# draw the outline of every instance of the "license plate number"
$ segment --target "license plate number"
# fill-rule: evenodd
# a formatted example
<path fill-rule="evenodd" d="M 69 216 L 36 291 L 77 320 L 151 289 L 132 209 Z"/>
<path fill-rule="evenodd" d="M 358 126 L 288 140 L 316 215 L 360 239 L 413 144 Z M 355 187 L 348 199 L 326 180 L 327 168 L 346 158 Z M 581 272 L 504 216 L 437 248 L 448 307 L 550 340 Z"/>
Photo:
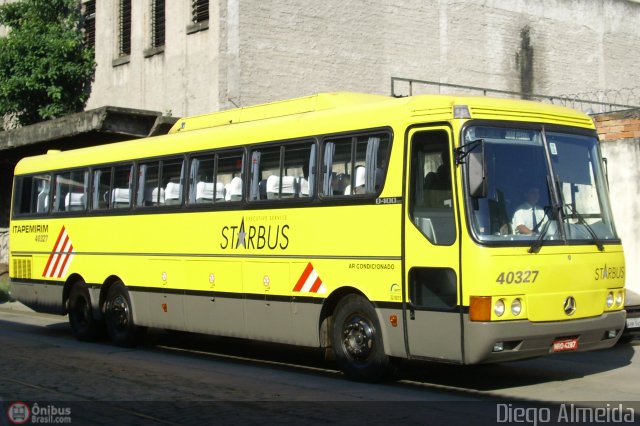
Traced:
<path fill-rule="evenodd" d="M 552 349 L 553 352 L 573 351 L 578 349 L 578 342 L 577 338 L 572 338 L 570 339 L 557 340 L 553 342 Z"/>
<path fill-rule="evenodd" d="M 637 318 L 627 318 L 626 321 L 627 328 L 640 328 L 640 317 L 635 317 Z"/>

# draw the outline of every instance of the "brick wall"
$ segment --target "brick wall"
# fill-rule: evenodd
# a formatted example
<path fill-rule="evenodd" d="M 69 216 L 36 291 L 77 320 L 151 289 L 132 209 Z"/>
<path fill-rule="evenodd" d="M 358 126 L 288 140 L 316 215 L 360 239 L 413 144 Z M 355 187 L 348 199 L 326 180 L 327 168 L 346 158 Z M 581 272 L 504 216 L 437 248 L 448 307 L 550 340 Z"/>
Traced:
<path fill-rule="evenodd" d="M 640 139 L 640 109 L 605 114 L 601 114 L 594 116 L 594 121 L 597 127 L 599 136 L 601 141 L 608 141 L 626 139 Z"/>

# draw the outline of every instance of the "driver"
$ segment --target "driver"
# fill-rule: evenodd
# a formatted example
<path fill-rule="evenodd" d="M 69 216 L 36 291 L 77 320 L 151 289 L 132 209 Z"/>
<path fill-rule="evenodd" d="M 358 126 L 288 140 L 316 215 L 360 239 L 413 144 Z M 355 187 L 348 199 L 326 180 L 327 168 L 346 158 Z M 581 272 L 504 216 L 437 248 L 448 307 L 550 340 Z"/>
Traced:
<path fill-rule="evenodd" d="M 526 197 L 526 201 L 518 207 L 513 216 L 512 221 L 512 228 L 515 234 L 529 235 L 537 233 L 546 220 L 548 220 L 543 208 L 537 205 L 540 197 L 539 188 L 533 187 L 527 191 Z"/>

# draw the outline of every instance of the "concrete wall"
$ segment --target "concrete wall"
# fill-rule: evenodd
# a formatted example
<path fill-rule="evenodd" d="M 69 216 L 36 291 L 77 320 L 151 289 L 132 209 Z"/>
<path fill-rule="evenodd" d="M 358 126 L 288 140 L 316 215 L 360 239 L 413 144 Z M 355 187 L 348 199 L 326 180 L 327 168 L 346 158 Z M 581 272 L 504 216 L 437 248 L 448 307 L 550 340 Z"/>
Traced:
<path fill-rule="evenodd" d="M 108 105 L 140 109 L 151 109 L 175 116 L 191 115 L 218 109 L 218 63 L 223 62 L 218 55 L 218 30 L 212 29 L 186 34 L 191 15 L 190 1 L 166 1 L 166 42 L 164 50 L 154 55 L 144 56 L 151 45 L 151 0 L 139 0 L 132 2 L 132 30 L 131 53 L 127 58 L 118 58 L 118 0 L 98 0 L 96 4 L 96 72 L 91 96 L 85 109 L 90 109 Z M 211 13 L 220 16 L 215 2 L 211 2 Z"/>
<path fill-rule="evenodd" d="M 9 244 L 9 228 L 0 228 L 0 264 L 8 264 Z"/>
<path fill-rule="evenodd" d="M 637 262 L 640 258 L 640 229 L 637 218 L 640 211 L 640 170 L 638 166 L 640 162 L 640 109 L 629 111 L 598 115 L 594 117 L 601 141 L 601 148 L 603 155 L 608 161 L 608 171 L 611 201 L 617 230 L 622 239 L 625 251 L 627 288 L 633 291 L 627 293 L 627 303 L 640 304 L 640 266 Z"/>
<path fill-rule="evenodd" d="M 97 73 L 88 108 L 112 105 L 172 112 L 176 116 L 191 115 L 327 91 L 350 90 L 389 95 L 392 76 L 554 95 L 622 88 L 640 79 L 640 51 L 640 2 L 629 0 L 351 0 L 211 0 L 209 29 L 189 35 L 185 30 L 189 23 L 189 2 L 167 2 L 166 46 L 163 53 L 145 58 L 143 52 L 149 45 L 150 0 L 133 1 L 133 43 L 129 63 L 113 66 L 117 43 L 117 0 L 97 1 Z"/>

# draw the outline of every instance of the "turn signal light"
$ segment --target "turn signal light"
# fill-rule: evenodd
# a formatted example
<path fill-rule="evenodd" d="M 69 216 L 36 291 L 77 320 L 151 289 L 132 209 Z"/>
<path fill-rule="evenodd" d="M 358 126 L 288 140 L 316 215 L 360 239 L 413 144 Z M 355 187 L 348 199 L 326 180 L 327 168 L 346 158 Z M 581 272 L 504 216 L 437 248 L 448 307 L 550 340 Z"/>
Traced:
<path fill-rule="evenodd" d="M 471 296 L 470 299 L 469 316 L 471 321 L 491 321 L 492 302 L 492 298 L 489 296 Z"/>

